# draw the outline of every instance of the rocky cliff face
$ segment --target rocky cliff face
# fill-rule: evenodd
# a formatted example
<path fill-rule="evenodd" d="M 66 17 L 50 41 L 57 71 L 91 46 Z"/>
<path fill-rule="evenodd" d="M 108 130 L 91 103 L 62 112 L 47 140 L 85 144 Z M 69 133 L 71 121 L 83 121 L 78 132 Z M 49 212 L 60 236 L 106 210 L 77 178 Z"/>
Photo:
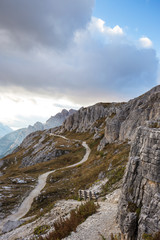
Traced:
<path fill-rule="evenodd" d="M 105 122 L 105 133 L 103 138 L 100 144 L 99 149 L 103 149 L 106 143 L 111 143 L 117 140 L 123 141 L 127 139 L 131 140 L 136 128 L 140 126 L 145 126 L 146 122 L 152 120 L 152 119 L 157 120 L 160 118 L 160 86 L 157 86 L 141 96 L 134 99 L 126 103 L 99 103 L 92 106 L 86 108 L 82 108 L 74 114 L 66 119 L 61 129 L 61 133 L 68 131 L 84 132 L 88 131 L 92 132 L 96 132 L 95 121 L 99 120 L 104 118 Z"/>
<path fill-rule="evenodd" d="M 45 162 L 65 154 L 68 154 L 69 152 L 67 149 L 62 146 L 61 148 L 57 147 L 59 148 L 56 147 L 56 142 L 52 140 L 54 139 L 52 135 L 50 135 L 50 131 L 48 130 L 46 130 L 41 132 L 37 131 L 27 136 L 22 143 L 19 148 L 18 147 L 15 151 L 15 152 L 20 150 L 18 149 L 23 149 L 23 155 L 21 163 L 21 167 L 31 166 L 36 164 L 38 163 Z"/>
<path fill-rule="evenodd" d="M 131 149 L 129 161 L 124 179 L 121 198 L 119 204 L 118 219 L 121 230 L 124 235 L 127 239 L 142 239 L 144 233 L 149 234 L 154 234 L 160 230 L 160 129 L 158 128 L 139 127 L 135 133 Z M 154 127 L 159 125 L 154 123 Z"/>
<path fill-rule="evenodd" d="M 86 108 L 84 108 L 82 107 L 81 109 L 66 119 L 66 120 L 62 126 L 61 131 L 62 133 L 66 131 L 86 132 L 87 131 L 94 132 L 96 129 L 95 125 L 94 125 L 96 121 L 104 118 L 112 116 L 112 115 L 117 113 L 121 110 L 123 103 L 98 103 L 94 105 Z"/>
<path fill-rule="evenodd" d="M 121 111 L 120 111 L 111 118 L 106 119 L 105 138 L 108 143 L 112 142 L 118 139 L 119 140 L 132 139 L 133 134 L 138 126 L 144 126 L 146 120 L 152 120 L 152 119 L 156 120 L 160 118 L 160 86 L 157 86 L 141 96 L 130 101 L 123 105 Z"/>

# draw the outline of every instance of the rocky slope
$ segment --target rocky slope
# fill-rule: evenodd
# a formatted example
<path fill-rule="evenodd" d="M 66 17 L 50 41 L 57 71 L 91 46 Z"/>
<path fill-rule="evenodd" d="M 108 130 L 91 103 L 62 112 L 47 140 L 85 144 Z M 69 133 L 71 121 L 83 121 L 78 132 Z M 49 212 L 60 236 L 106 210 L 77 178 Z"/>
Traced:
<path fill-rule="evenodd" d="M 121 197 L 119 205 L 118 218 L 120 227 L 123 234 L 129 239 L 141 239 L 144 237 L 144 233 L 149 234 L 153 234 L 160 231 L 160 129 L 158 128 L 139 127 L 136 132 L 133 141 L 131 149 L 129 161 L 124 180 Z M 155 126 L 160 126 L 158 122 Z"/>
<path fill-rule="evenodd" d="M 106 121 L 105 134 L 104 139 L 105 137 L 106 142 L 112 142 L 118 139 L 123 141 L 126 139 L 132 139 L 132 136 L 138 126 L 143 126 L 145 125 L 147 120 L 152 120 L 152 119 L 156 120 L 160 118 L 160 85 L 159 85 L 141 96 L 131 100 L 122 106 L 122 109 L 111 118 L 107 118 Z"/>
<path fill-rule="evenodd" d="M 13 131 L 10 127 L 6 126 L 1 123 L 0 124 L 0 138 L 1 138 L 7 134 Z"/>
<path fill-rule="evenodd" d="M 117 114 L 121 110 L 124 103 L 98 103 L 94 105 L 86 108 L 82 108 L 74 114 L 66 119 L 66 120 L 62 126 L 61 131 L 62 133 L 66 131 L 75 131 L 80 133 L 88 131 L 92 132 L 96 132 L 97 128 L 97 125 L 94 123 L 101 119 L 102 121 L 98 122 L 102 124 L 107 117 L 112 117 L 114 113 L 115 114 Z"/>
<path fill-rule="evenodd" d="M 71 109 L 68 111 L 65 109 L 64 109 L 59 113 L 58 113 L 54 116 L 52 116 L 48 119 L 44 125 L 44 129 L 47 129 L 56 127 L 61 126 L 66 119 L 77 111 L 73 109 Z"/>
<path fill-rule="evenodd" d="M 0 156 L 1 158 L 9 154 L 22 142 L 25 137 L 31 133 L 39 130 L 43 130 L 44 128 L 42 123 L 38 122 L 32 126 L 28 126 L 28 128 L 23 128 L 12 132 L 6 135 L 2 138 L 0 140 Z"/>
<path fill-rule="evenodd" d="M 98 130 L 94 123 L 99 119 L 105 119 L 105 131 L 104 136 L 98 149 L 102 150 L 107 143 L 111 143 L 117 140 L 123 141 L 128 139 L 131 140 L 136 128 L 139 126 L 143 126 L 147 123 L 145 122 L 153 119 L 156 120 L 160 118 L 160 85 L 159 85 L 141 96 L 131 100 L 126 103 L 99 103 L 93 106 L 85 108 L 81 108 L 78 112 L 74 114 L 67 119 L 62 126 L 61 132 L 70 131 L 83 132 L 90 131 L 96 133 Z"/>
<path fill-rule="evenodd" d="M 6 157 L 0 161 L 0 170 L 2 174 L 0 186 L 3 192 L 6 187 L 11 186 L 11 181 L 17 179 L 24 173 L 28 175 L 23 181 L 28 181 L 28 177 L 36 179 L 40 172 L 44 173 L 51 167 L 53 169 L 61 167 L 74 159 L 76 153 L 77 157 L 73 160 L 76 162 L 76 158 L 81 156 L 82 150 L 79 145 L 74 139 L 86 141 L 91 149 L 91 153 L 87 162 L 82 166 L 64 171 L 57 172 L 48 177 L 47 184 L 40 196 L 33 202 L 32 208 L 29 214 L 33 215 L 49 206 L 51 207 L 54 201 L 67 197 L 76 198 L 79 189 L 89 189 L 97 180 L 101 174 L 108 179 L 102 189 L 102 195 L 112 191 L 119 187 L 123 176 L 128 158 L 129 149 L 128 142 L 132 144 L 129 161 L 124 179 L 121 197 L 118 210 L 118 220 L 121 231 L 128 240 L 142 239 L 143 233 L 152 234 L 160 230 L 160 204 L 160 121 L 160 86 L 157 86 L 145 94 L 126 103 L 99 103 L 87 108 L 82 108 L 77 112 L 67 118 L 61 127 L 56 129 L 57 133 L 63 134 L 72 140 L 64 142 L 53 136 L 55 129 L 46 130 L 32 133 L 24 140 L 20 147 L 15 150 L 12 155 Z M 4 205 L 7 200 L 3 195 L 2 208 L 6 207 Z M 15 206 L 12 206 L 8 211 L 14 210 Z M 16 172 L 11 173 L 15 167 Z M 13 201 L 15 204 L 15 196 L 13 196 Z M 62 152 L 57 154 L 57 150 Z M 19 195 L 24 196 L 23 192 Z M 10 185 L 7 185 L 8 181 Z"/>
<path fill-rule="evenodd" d="M 31 133 L 36 131 L 40 131 L 46 129 L 53 128 L 62 125 L 62 124 L 67 117 L 73 114 L 73 113 L 77 111 L 72 109 L 68 111 L 64 109 L 62 111 L 54 116 L 47 120 L 45 124 L 39 123 L 41 122 L 37 122 L 32 126 L 28 126 L 27 128 L 23 128 L 12 132 L 6 135 L 2 138 L 0 140 L 0 156 L 1 158 L 11 153 L 16 147 L 20 145 L 25 138 L 27 136 Z"/>
<path fill-rule="evenodd" d="M 37 131 L 29 135 L 25 138 L 20 146 L 9 155 L 0 160 L 0 221 L 6 216 L 11 214 L 13 210 L 15 211 L 17 207 L 21 204 L 22 200 L 31 192 L 38 179 L 39 175 L 46 173 L 59 168 L 74 164 L 80 161 L 83 157 L 85 153 L 85 150 L 81 143 L 74 140 L 70 140 L 58 137 L 51 133 L 51 130 L 45 130 L 43 131 Z M 51 178 L 50 180 L 51 184 L 51 193 L 46 192 L 46 196 L 40 197 L 37 201 L 38 206 L 35 208 L 39 208 L 40 204 L 45 200 L 48 204 L 44 204 L 46 208 L 49 204 L 48 199 L 50 199 L 50 204 L 53 204 L 54 198 L 58 198 L 59 196 L 57 185 L 59 181 Z M 55 191 L 52 189 L 55 181 Z M 64 179 L 65 183 L 67 181 Z"/>

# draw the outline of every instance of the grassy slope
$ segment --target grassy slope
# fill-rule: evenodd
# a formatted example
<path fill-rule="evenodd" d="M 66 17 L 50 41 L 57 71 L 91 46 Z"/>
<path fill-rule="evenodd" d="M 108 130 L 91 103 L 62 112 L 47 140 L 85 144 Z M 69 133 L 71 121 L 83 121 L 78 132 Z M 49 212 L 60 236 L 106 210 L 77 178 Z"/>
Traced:
<path fill-rule="evenodd" d="M 129 153 L 129 145 L 126 143 L 118 144 L 116 143 L 107 145 L 103 151 L 97 153 L 97 147 L 101 139 L 94 141 L 90 135 L 86 133 L 82 134 L 72 133 L 68 133 L 67 136 L 71 138 L 85 140 L 89 145 L 92 151 L 87 162 L 80 166 L 75 167 L 71 169 L 61 170 L 49 175 L 46 186 L 39 197 L 34 202 L 30 211 L 28 215 L 38 214 L 39 208 L 43 208 L 45 213 L 53 204 L 53 202 L 59 199 L 69 198 L 78 199 L 78 189 L 86 189 L 90 187 L 94 183 L 98 180 L 99 173 L 103 171 L 109 179 L 109 183 L 104 186 L 102 194 L 103 195 L 117 188 L 116 182 L 117 184 L 123 176 Z M 112 162 L 112 167 L 109 171 L 108 169 Z"/>
<path fill-rule="evenodd" d="M 12 154 L 8 156 L 3 159 L 4 163 L 3 168 L 6 168 L 4 175 L 0 177 L 0 192 L 3 196 L 2 200 L 1 198 L 2 208 L 1 213 L 10 214 L 11 209 L 12 210 L 21 203 L 23 198 L 25 198 L 35 185 L 37 181 L 39 175 L 52 169 L 60 168 L 80 161 L 85 153 L 85 149 L 81 145 L 77 146 L 74 142 L 75 141 L 67 143 L 71 146 L 66 148 L 62 147 L 62 145 L 67 145 L 64 139 L 57 137 L 52 137 L 56 144 L 56 148 L 61 149 L 61 148 L 66 149 L 71 152 L 68 154 L 66 154 L 46 162 L 41 163 L 31 166 L 23 168 L 20 168 L 21 161 L 24 155 L 24 149 L 20 149 L 17 153 Z M 28 183 L 15 183 L 13 179 L 19 178 L 24 180 Z M 6 186 L 11 188 L 9 189 L 5 189 Z M 37 138 L 36 144 L 38 140 Z M 16 157 L 16 162 L 15 160 Z"/>
<path fill-rule="evenodd" d="M 95 123 L 96 128 L 101 126 L 100 134 L 101 138 L 97 140 L 93 140 L 93 134 L 87 133 L 66 132 L 64 135 L 70 139 L 82 140 L 87 142 L 91 149 L 91 153 L 87 162 L 80 166 L 75 167 L 71 169 L 61 170 L 58 171 L 48 177 L 46 186 L 39 197 L 35 199 L 31 209 L 27 215 L 40 215 L 39 210 L 43 207 L 43 214 L 51 208 L 52 208 L 55 201 L 60 199 L 69 198 L 78 198 L 77 194 L 79 189 L 88 189 L 92 184 L 98 180 L 99 173 L 103 171 L 109 179 L 109 182 L 104 186 L 102 195 L 103 195 L 117 187 L 116 184 L 122 178 L 129 154 L 129 147 L 127 143 L 120 144 L 116 143 L 107 145 L 103 151 L 97 153 L 97 147 L 104 134 L 104 118 Z M 70 143 L 70 153 L 43 163 L 40 163 L 33 166 L 23 168 L 19 168 L 24 153 L 24 149 L 22 149 L 18 152 L 8 156 L 4 160 L 7 168 L 4 176 L 0 177 L 0 192 L 3 187 L 12 185 L 12 192 L 11 190 L 12 197 L 6 198 L 5 203 L 3 201 L 4 211 L 9 213 L 17 204 L 15 203 L 20 203 L 23 197 L 26 196 L 31 189 L 35 184 L 39 175 L 51 169 L 54 169 L 66 166 L 72 164 L 81 160 L 86 150 L 80 145 L 78 148 L 74 142 Z M 69 144 L 63 139 L 58 137 L 48 136 L 44 141 L 44 145 L 48 140 L 52 140 L 56 142 L 56 147 L 60 149 L 64 145 Z M 30 176 L 31 180 L 27 180 L 27 184 L 13 184 L 10 179 L 17 177 L 23 177 L 25 179 Z M 34 144 L 37 144 L 41 137 L 36 137 Z M 28 154 L 32 154 L 32 150 L 28 149 Z M 18 162 L 15 165 L 15 156 Z M 111 165 L 113 166 L 108 170 Z M 32 182 L 33 178 L 35 181 Z M 17 189 L 17 192 L 14 190 Z"/>

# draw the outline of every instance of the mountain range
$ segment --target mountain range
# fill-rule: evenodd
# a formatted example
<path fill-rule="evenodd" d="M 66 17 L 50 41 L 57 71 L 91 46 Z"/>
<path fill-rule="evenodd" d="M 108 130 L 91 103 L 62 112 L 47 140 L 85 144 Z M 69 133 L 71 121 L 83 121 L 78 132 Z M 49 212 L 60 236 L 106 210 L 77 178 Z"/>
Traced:
<path fill-rule="evenodd" d="M 0 124 L 0 138 L 1 138 L 7 134 L 13 131 L 11 128 L 1 123 Z"/>
<path fill-rule="evenodd" d="M 52 229 L 51 220 L 55 220 L 53 205 L 59 204 L 61 199 L 76 199 L 80 200 L 78 193 L 84 191 L 88 191 L 101 182 L 101 188 L 98 193 L 100 208 L 98 215 L 100 223 L 103 210 L 102 206 L 107 207 L 108 222 L 105 222 L 103 231 L 104 237 L 99 231 L 98 227 L 93 227 L 94 222 L 88 218 L 87 220 L 92 228 L 83 228 L 84 231 L 94 231 L 95 237 L 83 237 L 83 239 L 94 240 L 99 239 L 100 234 L 104 240 L 111 237 L 106 229 L 107 224 L 111 224 L 113 234 L 121 233 L 121 238 L 113 235 L 111 239 L 146 240 L 160 240 L 156 236 L 160 236 L 160 137 L 160 85 L 142 95 L 127 102 L 117 103 L 98 103 L 92 106 L 79 109 L 77 112 L 70 114 L 65 111 L 55 119 L 59 119 L 67 113 L 67 116 L 62 125 L 56 128 L 47 129 L 53 124 L 50 124 L 55 116 L 46 122 L 48 128 L 40 123 L 36 123 L 33 127 L 41 130 L 29 134 L 18 147 L 9 155 L 0 160 L 0 192 L 3 193 L 0 200 L 1 219 L 10 214 L 21 205 L 23 199 L 30 194 L 33 188 L 37 187 L 37 181 L 47 175 L 46 181 L 43 186 L 43 190 L 34 199 L 27 216 L 43 216 L 47 225 Z M 20 229 L 16 229 L 16 236 L 22 237 L 22 239 L 33 239 L 33 232 L 40 222 L 36 220 L 37 223 L 33 222 L 34 226 L 32 230 L 24 232 Z M 8 232 L 23 223 L 14 221 L 8 222 L 3 227 L 3 233 Z M 89 150 L 88 160 L 80 164 L 87 152 L 84 148 L 84 142 Z M 121 191 L 121 196 L 119 193 L 119 203 L 115 203 L 114 195 L 117 190 Z M 116 216 L 112 217 L 112 212 L 108 213 L 111 207 L 117 212 Z M 110 202 L 104 201 L 111 195 L 114 202 Z M 119 225 L 118 233 L 115 228 L 116 219 Z M 26 223 L 26 230 L 33 226 Z M 70 240 L 81 239 L 77 237 L 71 237 Z M 4 235 L 4 239 L 13 239 L 7 237 L 10 235 Z M 60 220 L 64 214 L 58 213 Z M 67 207 L 69 202 L 65 201 Z"/>
<path fill-rule="evenodd" d="M 32 126 L 30 125 L 26 128 L 19 129 L 15 131 L 13 131 L 8 127 L 2 126 L 4 130 L 3 132 L 5 132 L 5 129 L 8 134 L 7 134 L 0 139 L 0 156 L 1 158 L 9 154 L 17 147 L 21 144 L 25 137 L 31 133 L 36 131 L 40 131 L 51 128 L 57 127 L 61 125 L 63 125 L 62 124 L 66 118 L 76 112 L 76 110 L 71 109 L 68 111 L 65 109 L 64 109 L 59 113 L 58 113 L 54 116 L 52 116 L 47 120 L 45 124 L 41 123 L 42 122 L 37 122 Z M 1 124 L 0 126 L 1 128 Z M 7 131 L 8 129 L 8 133 Z"/>

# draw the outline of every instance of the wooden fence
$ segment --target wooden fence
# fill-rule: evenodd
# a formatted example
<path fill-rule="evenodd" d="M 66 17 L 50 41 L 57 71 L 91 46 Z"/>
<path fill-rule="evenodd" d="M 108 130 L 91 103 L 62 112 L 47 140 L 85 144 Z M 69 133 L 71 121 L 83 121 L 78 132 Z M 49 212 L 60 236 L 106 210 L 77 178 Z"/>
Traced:
<path fill-rule="evenodd" d="M 98 194 L 96 192 L 92 191 L 83 190 L 79 190 L 78 193 L 79 198 L 80 200 L 84 199 L 85 201 L 88 200 L 96 200 L 96 202 L 98 198 Z"/>

